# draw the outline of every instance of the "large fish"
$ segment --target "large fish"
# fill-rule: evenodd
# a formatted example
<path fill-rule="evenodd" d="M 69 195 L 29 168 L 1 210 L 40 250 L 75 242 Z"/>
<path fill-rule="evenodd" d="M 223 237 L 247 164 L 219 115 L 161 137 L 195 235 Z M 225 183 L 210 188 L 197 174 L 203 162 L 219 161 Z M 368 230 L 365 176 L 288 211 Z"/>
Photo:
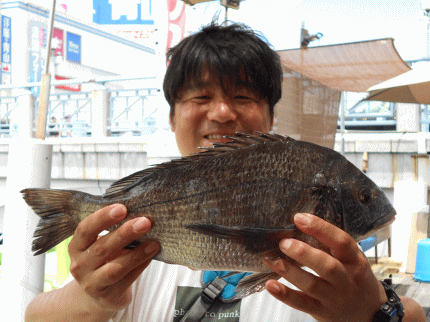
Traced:
<path fill-rule="evenodd" d="M 286 258 L 279 250 L 278 243 L 283 238 L 295 238 L 327 251 L 316 239 L 299 231 L 293 223 L 293 215 L 300 212 L 312 213 L 346 231 L 358 242 L 394 220 L 395 211 L 381 189 L 344 157 L 335 151 L 310 143 L 272 134 L 237 134 L 229 137 L 230 142 L 217 144 L 213 147 L 195 155 L 166 163 L 135 173 L 112 184 L 101 197 L 77 191 L 41 189 L 26 189 L 22 191 L 25 200 L 41 218 L 34 235 L 33 250 L 38 254 L 43 253 L 73 234 L 79 222 L 98 209 L 114 203 L 121 203 L 127 207 L 128 214 L 125 220 L 109 229 L 114 230 L 125 221 L 141 216 L 147 216 L 153 224 L 152 230 L 129 246 L 135 246 L 149 239 L 159 240 L 162 249 L 154 258 L 167 263 L 183 265 L 195 270 L 217 270 L 257 272 L 244 279 L 236 289 L 236 298 L 243 297 L 263 288 L 266 279 L 279 277 L 262 264 L 261 257 Z"/>

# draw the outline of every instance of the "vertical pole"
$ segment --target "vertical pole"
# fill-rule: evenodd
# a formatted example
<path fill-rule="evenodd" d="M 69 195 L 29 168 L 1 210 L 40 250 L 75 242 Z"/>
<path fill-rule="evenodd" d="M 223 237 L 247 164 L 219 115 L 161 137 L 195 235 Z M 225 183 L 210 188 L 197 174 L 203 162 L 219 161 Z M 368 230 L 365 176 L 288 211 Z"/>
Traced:
<path fill-rule="evenodd" d="M 46 53 L 45 72 L 42 78 L 40 91 L 38 113 L 37 123 L 36 130 L 36 138 L 44 140 L 46 135 L 46 121 L 47 113 L 49 102 L 50 88 L 51 76 L 49 72 L 50 59 L 51 51 L 51 44 L 53 27 L 55 12 L 56 0 L 53 0 L 53 4 L 51 8 L 49 20 L 48 33 L 48 40 L 47 44 Z"/>
<path fill-rule="evenodd" d="M 427 58 L 430 58 L 430 12 L 426 12 L 426 15 L 428 19 L 427 26 Z"/>
<path fill-rule="evenodd" d="M 108 119 L 110 111 L 110 93 L 105 89 L 100 90 L 93 90 L 92 111 L 92 138 L 102 138 L 108 136 Z"/>
<path fill-rule="evenodd" d="M 341 92 L 340 107 L 340 122 L 341 142 L 341 153 L 344 154 L 345 152 L 345 122 L 346 102 L 346 92 Z"/>
<path fill-rule="evenodd" d="M 32 92 L 28 92 L 23 95 L 19 96 L 18 100 L 19 102 L 20 117 L 18 119 L 18 137 L 23 139 L 26 138 L 33 138 L 33 127 L 34 111 L 34 107 L 35 99 L 31 93 Z"/>
<path fill-rule="evenodd" d="M 0 282 L 0 321 L 20 322 L 24 321 L 25 310 L 31 300 L 43 291 L 44 281 L 44 266 L 45 260 L 44 255 L 34 256 L 31 250 L 32 237 L 37 223 L 39 219 L 26 204 L 20 193 L 22 189 L 30 187 L 49 188 L 51 175 L 52 145 L 45 144 L 39 140 L 31 139 L 15 139 L 9 144 L 8 165 L 8 175 L 6 183 L 6 196 L 3 243 L 2 274 Z"/>

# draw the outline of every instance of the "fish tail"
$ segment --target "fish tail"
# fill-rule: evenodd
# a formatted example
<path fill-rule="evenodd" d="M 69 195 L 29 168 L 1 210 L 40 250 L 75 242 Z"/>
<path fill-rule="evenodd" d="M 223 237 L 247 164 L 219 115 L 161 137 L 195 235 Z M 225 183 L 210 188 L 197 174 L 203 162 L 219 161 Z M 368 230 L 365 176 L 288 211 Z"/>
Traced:
<path fill-rule="evenodd" d="M 90 195 L 81 192 L 68 190 L 40 189 L 24 189 L 21 192 L 25 201 L 40 218 L 39 222 L 34 233 L 33 238 L 32 251 L 37 255 L 44 253 L 64 240 L 72 235 L 81 220 L 80 213 L 82 212 L 79 208 L 81 207 L 83 198 Z"/>

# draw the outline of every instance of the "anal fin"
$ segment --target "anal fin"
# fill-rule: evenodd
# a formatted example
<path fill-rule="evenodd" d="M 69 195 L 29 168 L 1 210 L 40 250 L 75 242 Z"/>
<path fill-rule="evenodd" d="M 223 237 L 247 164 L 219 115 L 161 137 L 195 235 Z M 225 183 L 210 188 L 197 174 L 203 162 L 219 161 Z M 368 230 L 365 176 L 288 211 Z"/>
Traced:
<path fill-rule="evenodd" d="M 273 279 L 277 280 L 281 278 L 281 276 L 274 272 L 267 272 L 263 273 L 254 273 L 243 278 L 240 281 L 236 287 L 235 291 L 236 293 L 231 300 L 236 300 L 250 295 L 256 292 L 259 292 L 265 289 L 265 284 L 269 279 Z"/>

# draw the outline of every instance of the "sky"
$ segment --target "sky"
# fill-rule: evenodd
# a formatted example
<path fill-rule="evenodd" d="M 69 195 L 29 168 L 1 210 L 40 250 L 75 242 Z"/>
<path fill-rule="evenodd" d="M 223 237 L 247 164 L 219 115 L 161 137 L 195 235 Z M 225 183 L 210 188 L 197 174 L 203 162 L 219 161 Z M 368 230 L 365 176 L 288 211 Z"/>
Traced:
<path fill-rule="evenodd" d="M 422 3 L 430 8 L 430 0 L 242 0 L 239 10 L 228 9 L 228 18 L 232 21 L 246 23 L 254 29 L 262 32 L 276 50 L 298 48 L 300 40 L 300 29 L 302 21 L 310 34 L 322 33 L 323 37 L 319 40 L 311 43 L 310 46 L 327 45 L 384 38 L 394 38 L 396 47 L 403 59 L 407 60 L 418 59 L 427 55 L 427 26 L 428 18 L 423 15 Z M 194 31 L 199 29 L 201 25 L 209 23 L 217 13 L 223 21 L 225 14 L 225 10 L 217 0 L 194 5 L 187 12 L 187 30 Z M 85 21 L 92 20 L 92 0 L 57 0 L 57 6 L 62 3 L 66 3 L 69 8 L 68 15 L 74 15 Z M 52 0 L 29 0 L 31 2 L 48 7 L 52 5 Z"/>
<path fill-rule="evenodd" d="M 229 20 L 244 22 L 253 28 L 262 32 L 276 50 L 298 48 L 300 39 L 300 28 L 302 21 L 310 34 L 322 33 L 323 37 L 318 41 L 313 42 L 310 46 L 321 45 L 327 45 L 383 38 L 394 38 L 396 47 L 403 59 L 416 59 L 427 55 L 427 24 L 428 18 L 424 16 L 420 0 L 289 0 L 246 0 L 241 3 L 239 10 L 229 9 L 228 14 Z M 195 5 L 196 16 L 195 20 L 204 18 L 209 21 L 211 16 L 218 11 L 221 17 L 224 17 L 224 8 L 219 5 L 218 1 Z"/>

